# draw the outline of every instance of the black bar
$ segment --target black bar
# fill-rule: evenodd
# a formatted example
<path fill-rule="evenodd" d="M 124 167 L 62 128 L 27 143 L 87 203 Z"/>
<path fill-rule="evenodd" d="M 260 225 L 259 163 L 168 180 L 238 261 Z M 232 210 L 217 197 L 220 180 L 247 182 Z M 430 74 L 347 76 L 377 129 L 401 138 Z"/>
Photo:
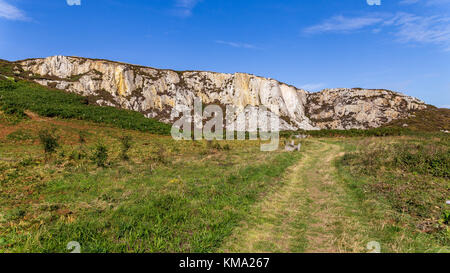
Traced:
<path fill-rule="evenodd" d="M 432 271 L 433 266 L 447 266 L 450 256 L 446 254 L 0 254 L 0 264 L 6 269 L 8 264 L 17 269 L 28 266 L 35 270 L 44 263 L 53 264 L 62 271 L 69 269 L 79 270 L 83 272 L 111 269 L 117 270 L 123 268 L 128 270 L 123 272 L 237 272 L 323 272 L 334 272 L 338 270 L 365 272 L 366 271 L 385 272 L 397 268 L 403 272 L 408 268 L 417 269 L 426 264 L 427 272 Z M 440 270 L 437 272 L 446 272 Z"/>

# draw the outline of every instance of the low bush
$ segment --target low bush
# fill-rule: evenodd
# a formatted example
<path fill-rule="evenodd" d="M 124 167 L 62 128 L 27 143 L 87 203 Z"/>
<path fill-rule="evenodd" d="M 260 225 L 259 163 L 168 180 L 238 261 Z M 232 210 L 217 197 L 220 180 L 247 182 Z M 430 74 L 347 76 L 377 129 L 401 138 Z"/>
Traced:
<path fill-rule="evenodd" d="M 159 163 L 166 164 L 169 162 L 168 159 L 167 150 L 163 147 L 165 146 L 160 146 L 157 151 L 155 157 L 153 158 L 154 160 L 155 161 Z"/>
<path fill-rule="evenodd" d="M 54 153 L 59 146 L 58 141 L 58 137 L 53 133 L 55 132 L 50 132 L 49 130 L 45 129 L 46 130 L 41 130 L 39 133 L 39 138 L 42 145 L 46 154 L 50 154 Z"/>
<path fill-rule="evenodd" d="M 398 143 L 389 145 L 361 148 L 358 152 L 352 153 L 347 153 L 342 159 L 343 164 L 361 166 L 361 172 L 368 173 L 382 168 L 400 169 L 408 172 L 447 178 L 450 178 L 450 150 L 447 146 L 435 144 L 418 144 Z"/>
<path fill-rule="evenodd" d="M 108 151 L 107 147 L 103 144 L 97 144 L 97 145 L 91 158 L 92 161 L 99 167 L 106 167 L 106 165 L 108 158 Z"/>
<path fill-rule="evenodd" d="M 20 129 L 11 133 L 7 136 L 7 139 L 14 141 L 22 141 L 31 140 L 35 139 L 31 132 L 23 129 Z"/>
<path fill-rule="evenodd" d="M 83 131 L 79 131 L 78 134 L 78 140 L 80 145 L 84 145 L 86 142 L 86 133 Z"/>
<path fill-rule="evenodd" d="M 128 152 L 130 149 L 132 145 L 132 137 L 130 136 L 122 136 L 121 138 L 120 136 L 121 148 L 121 152 L 120 157 L 124 160 L 129 160 Z"/>
<path fill-rule="evenodd" d="M 87 158 L 87 155 L 85 151 L 83 150 L 72 150 L 74 151 L 70 152 L 69 157 L 68 155 L 69 160 L 77 161 L 80 160 Z"/>
<path fill-rule="evenodd" d="M 442 221 L 443 223 L 448 225 L 449 223 L 450 225 L 450 212 L 449 210 L 445 210 L 447 211 L 444 211 L 442 217 Z"/>
<path fill-rule="evenodd" d="M 434 145 L 396 145 L 393 150 L 394 156 L 392 164 L 406 171 L 415 172 L 422 174 L 429 174 L 438 177 L 450 178 L 450 149 Z"/>

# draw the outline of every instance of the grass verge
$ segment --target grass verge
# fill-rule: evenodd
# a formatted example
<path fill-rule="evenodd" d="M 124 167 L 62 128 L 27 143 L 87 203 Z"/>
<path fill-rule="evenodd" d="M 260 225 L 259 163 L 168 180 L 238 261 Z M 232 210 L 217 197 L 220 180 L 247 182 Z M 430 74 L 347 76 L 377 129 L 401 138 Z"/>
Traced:
<path fill-rule="evenodd" d="M 450 229 L 444 217 L 450 208 L 444 203 L 450 199 L 450 183 L 446 172 L 442 169 L 448 161 L 439 159 L 448 157 L 449 147 L 448 138 L 433 139 L 429 138 L 389 138 L 387 139 L 363 139 L 354 141 L 345 145 L 347 152 L 336 164 L 339 172 L 339 176 L 346 186 L 350 198 L 347 202 L 360 204 L 361 209 L 358 215 L 373 227 L 363 231 L 382 244 L 385 252 L 450 252 Z M 439 163 L 430 163 L 434 161 Z"/>

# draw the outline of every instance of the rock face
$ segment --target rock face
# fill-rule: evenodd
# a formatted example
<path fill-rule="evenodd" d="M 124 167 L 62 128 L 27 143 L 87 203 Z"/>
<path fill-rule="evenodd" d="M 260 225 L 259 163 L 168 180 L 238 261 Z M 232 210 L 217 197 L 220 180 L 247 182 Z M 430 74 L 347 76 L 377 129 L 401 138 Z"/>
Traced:
<path fill-rule="evenodd" d="M 333 129 L 367 128 L 378 127 L 395 119 L 404 118 L 414 111 L 426 108 L 425 104 L 417 99 L 387 90 L 343 89 L 330 89 L 317 93 L 311 93 L 271 79 L 240 73 L 230 74 L 195 71 L 187 71 L 183 72 L 145 67 L 102 60 L 97 60 L 75 57 L 56 56 L 43 59 L 32 59 L 16 62 L 16 68 L 26 72 L 27 76 L 40 84 L 86 96 L 98 105 L 113 106 L 141 112 L 148 117 L 169 123 L 174 122 L 178 117 L 173 113 L 193 108 L 194 98 L 198 97 L 202 99 L 204 105 L 217 104 L 223 108 L 228 105 L 235 106 L 239 112 L 250 106 L 257 109 L 265 107 L 281 118 L 281 129 L 286 130 L 303 129 L 310 130 L 326 128 Z"/>
<path fill-rule="evenodd" d="M 346 89 L 326 89 L 317 93 L 308 94 L 307 115 L 316 126 L 320 128 L 333 129 L 355 129 L 375 128 L 399 118 L 405 118 L 412 112 L 426 108 L 426 105 L 420 100 L 394 92 L 386 90 Z"/>

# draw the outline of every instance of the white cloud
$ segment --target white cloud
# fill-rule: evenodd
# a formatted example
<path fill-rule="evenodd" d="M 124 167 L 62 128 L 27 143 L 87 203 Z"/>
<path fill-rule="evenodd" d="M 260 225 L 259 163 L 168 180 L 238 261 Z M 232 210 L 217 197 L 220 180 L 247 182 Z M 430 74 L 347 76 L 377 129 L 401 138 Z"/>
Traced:
<path fill-rule="evenodd" d="M 258 48 L 255 46 L 250 44 L 244 43 L 232 42 L 228 41 L 216 40 L 215 42 L 219 44 L 222 44 L 237 48 L 255 49 Z"/>
<path fill-rule="evenodd" d="M 307 84 L 300 86 L 300 88 L 309 91 L 319 91 L 325 87 L 327 85 L 324 83 L 310 83 L 308 84 Z"/>
<path fill-rule="evenodd" d="M 69 6 L 73 6 L 75 5 L 80 6 L 81 4 L 81 0 L 66 0 L 66 1 Z"/>
<path fill-rule="evenodd" d="M 302 31 L 305 33 L 312 34 L 330 32 L 350 33 L 350 31 L 355 31 L 363 29 L 368 29 L 375 33 L 379 33 L 389 26 L 389 32 L 396 36 L 397 41 L 405 43 L 412 43 L 433 44 L 441 46 L 446 50 L 450 50 L 450 16 L 419 16 L 408 13 L 401 12 L 394 14 L 373 14 L 357 17 L 353 17 L 335 16 L 326 20 L 322 23 L 307 28 Z"/>
<path fill-rule="evenodd" d="M 417 16 L 405 13 L 399 13 L 390 20 L 385 22 L 385 25 L 390 25 L 396 27 L 397 29 L 394 35 L 397 36 L 398 41 L 406 43 L 410 42 L 415 43 L 428 43 L 442 46 L 446 50 L 450 50 L 450 17 L 434 16 L 430 16 L 426 17 L 422 16 Z"/>
<path fill-rule="evenodd" d="M 16 7 L 10 4 L 9 4 L 3 0 L 0 0 L 0 18 L 2 18 L 10 20 L 28 20 L 28 19 L 25 15 L 25 13 Z"/>
<path fill-rule="evenodd" d="M 370 26 L 372 26 L 383 21 L 383 19 L 378 16 L 374 16 L 356 17 L 350 18 L 339 15 L 337 16 L 334 16 L 320 24 L 309 27 L 303 30 L 306 33 L 310 33 L 333 32 L 346 32 L 354 30 L 358 30 Z"/>
<path fill-rule="evenodd" d="M 175 0 L 175 7 L 174 11 L 175 15 L 182 17 L 188 17 L 192 15 L 192 11 L 198 3 L 202 1 L 203 0 Z"/>

